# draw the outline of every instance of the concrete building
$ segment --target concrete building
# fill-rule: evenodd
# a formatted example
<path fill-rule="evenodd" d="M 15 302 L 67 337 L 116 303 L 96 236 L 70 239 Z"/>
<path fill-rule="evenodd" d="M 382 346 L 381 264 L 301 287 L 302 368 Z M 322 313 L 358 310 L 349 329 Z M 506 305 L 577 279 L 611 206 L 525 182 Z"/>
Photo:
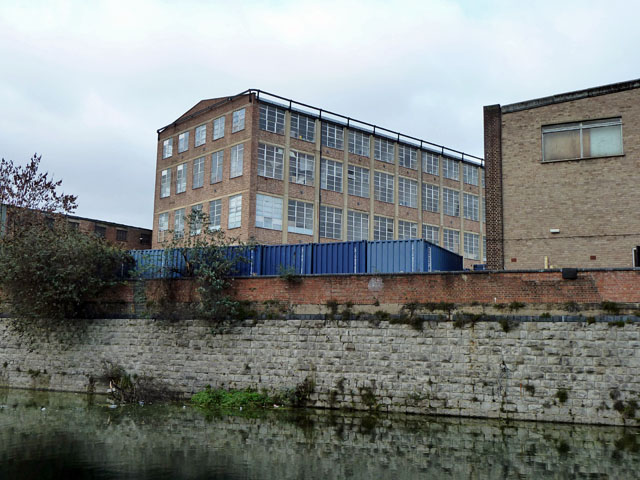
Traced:
<path fill-rule="evenodd" d="M 640 79 L 506 105 L 492 105 L 484 108 L 485 155 L 487 178 L 487 232 L 488 267 L 492 269 L 541 269 L 548 266 L 593 268 L 639 266 L 633 252 L 640 243 L 640 216 L 637 212 L 640 197 Z"/>
<path fill-rule="evenodd" d="M 258 90 L 248 90 L 238 95 L 201 101 L 174 122 L 158 130 L 153 248 L 161 248 L 171 234 L 183 235 L 190 230 L 185 220 L 194 209 L 208 214 L 213 226 L 243 240 L 251 238 L 266 244 L 423 238 L 466 256 L 465 265 L 482 263 L 484 255 L 484 171 L 482 159 L 451 149 Z"/>

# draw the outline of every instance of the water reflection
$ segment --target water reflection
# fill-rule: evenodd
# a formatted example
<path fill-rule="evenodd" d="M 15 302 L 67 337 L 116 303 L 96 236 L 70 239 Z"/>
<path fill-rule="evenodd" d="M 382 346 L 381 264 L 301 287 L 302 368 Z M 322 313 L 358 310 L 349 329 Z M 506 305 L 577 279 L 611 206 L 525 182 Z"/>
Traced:
<path fill-rule="evenodd" d="M 101 397 L 0 389 L 0 478 L 41 479 L 206 479 L 306 479 L 353 478 L 357 479 L 448 478 L 637 478 L 640 470 L 640 441 L 637 429 L 543 424 L 409 416 L 388 416 L 310 411 L 272 411 L 261 414 L 238 416 L 218 415 L 179 405 L 155 405 L 108 408 Z"/>

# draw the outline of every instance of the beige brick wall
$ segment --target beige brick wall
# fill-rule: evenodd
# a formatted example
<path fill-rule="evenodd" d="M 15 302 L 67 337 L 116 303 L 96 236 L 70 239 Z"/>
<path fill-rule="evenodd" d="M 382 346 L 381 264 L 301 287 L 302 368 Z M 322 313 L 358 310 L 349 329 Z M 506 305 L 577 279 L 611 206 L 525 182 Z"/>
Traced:
<path fill-rule="evenodd" d="M 506 269 L 543 268 L 545 255 L 554 267 L 632 267 L 632 248 L 640 244 L 640 187 L 640 89 L 626 91 L 545 106 L 502 115 L 502 148 L 504 228 L 504 260 Z M 547 163 L 542 164 L 541 139 L 541 127 L 550 124 L 609 118 L 622 117 L 624 156 Z M 549 233 L 552 228 L 561 230 L 556 234 Z"/>

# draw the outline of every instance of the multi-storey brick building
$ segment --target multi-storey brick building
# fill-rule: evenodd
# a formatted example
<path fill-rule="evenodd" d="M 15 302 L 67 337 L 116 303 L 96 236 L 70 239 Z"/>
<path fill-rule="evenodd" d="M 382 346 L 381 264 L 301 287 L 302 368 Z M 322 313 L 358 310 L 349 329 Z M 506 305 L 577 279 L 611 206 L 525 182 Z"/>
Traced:
<path fill-rule="evenodd" d="M 623 267 L 640 266 L 632 251 L 640 244 L 640 216 L 637 212 L 640 196 L 640 79 L 502 106 L 494 105 L 484 107 L 485 153 L 487 176 L 487 208 L 488 267 L 494 269 L 536 269 L 548 267 Z"/>
<path fill-rule="evenodd" d="M 154 218 L 154 248 L 162 247 L 170 234 L 184 235 L 190 226 L 185 220 L 193 210 L 207 213 L 213 228 L 222 228 L 231 236 L 266 244 L 422 238 L 464 255 L 466 265 L 480 263 L 484 256 L 484 171 L 482 159 L 392 131 L 257 90 L 249 90 L 235 96 L 201 101 L 174 122 L 158 130 L 158 142 Z"/>

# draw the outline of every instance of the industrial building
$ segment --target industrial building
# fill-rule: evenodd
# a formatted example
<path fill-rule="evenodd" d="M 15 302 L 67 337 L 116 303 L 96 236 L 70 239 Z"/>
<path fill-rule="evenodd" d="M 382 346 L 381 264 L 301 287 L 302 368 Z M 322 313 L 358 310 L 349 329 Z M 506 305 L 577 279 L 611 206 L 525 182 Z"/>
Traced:
<path fill-rule="evenodd" d="M 270 244 L 371 240 L 424 239 L 465 256 L 465 266 L 482 263 L 484 258 L 484 171 L 482 159 L 445 147 L 259 90 L 248 90 L 238 95 L 201 101 L 172 123 L 159 129 L 155 188 L 153 248 L 162 248 L 172 235 L 196 234 L 203 227 L 199 224 L 189 227 L 187 219 L 192 211 L 208 214 L 212 228 L 223 229 L 229 236 Z"/>
<path fill-rule="evenodd" d="M 571 267 L 591 268 L 639 266 L 637 248 L 640 243 L 640 217 L 637 213 L 640 195 L 640 79 L 506 105 L 484 106 L 485 155 L 487 178 L 487 266 L 491 269 L 533 269 Z"/>

